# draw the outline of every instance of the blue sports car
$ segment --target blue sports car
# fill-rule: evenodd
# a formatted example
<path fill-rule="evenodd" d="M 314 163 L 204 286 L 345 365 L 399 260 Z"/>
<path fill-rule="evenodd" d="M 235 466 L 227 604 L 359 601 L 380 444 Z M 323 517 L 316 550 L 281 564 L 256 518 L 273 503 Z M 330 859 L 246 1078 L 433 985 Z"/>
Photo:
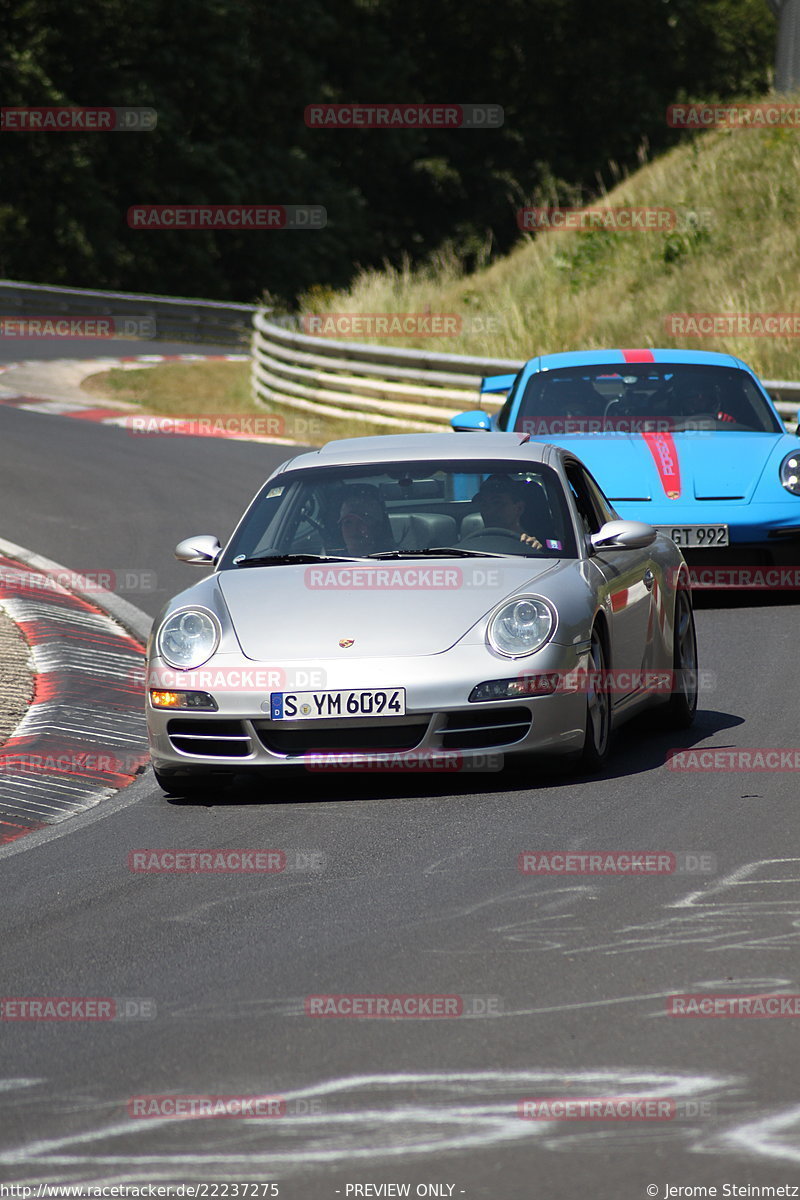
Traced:
<path fill-rule="evenodd" d="M 571 449 L 587 465 L 622 518 L 643 520 L 673 537 L 690 564 L 720 567 L 800 566 L 800 437 L 788 433 L 762 383 L 744 362 L 727 354 L 686 350 L 615 349 L 561 353 L 533 358 L 516 374 L 484 379 L 481 393 L 509 393 L 500 411 L 492 416 L 480 409 L 458 415 L 450 422 L 455 430 L 517 431 Z M 708 574 L 706 586 L 725 585 L 726 570 Z"/>

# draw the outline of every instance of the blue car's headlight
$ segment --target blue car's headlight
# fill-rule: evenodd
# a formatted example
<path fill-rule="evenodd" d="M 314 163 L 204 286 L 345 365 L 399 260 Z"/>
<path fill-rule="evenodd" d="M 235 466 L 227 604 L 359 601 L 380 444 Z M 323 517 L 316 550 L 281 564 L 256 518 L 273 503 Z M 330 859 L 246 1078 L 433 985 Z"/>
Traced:
<path fill-rule="evenodd" d="M 780 468 L 780 481 L 784 488 L 795 495 L 800 496 L 800 453 L 792 453 L 783 459 Z"/>
<path fill-rule="evenodd" d="M 193 669 L 205 663 L 216 650 L 220 637 L 219 625 L 210 612 L 198 609 L 187 609 L 175 613 L 166 619 L 158 632 L 157 645 L 160 656 L 173 667 L 181 669 Z"/>
<path fill-rule="evenodd" d="M 549 640 L 556 627 L 555 611 L 544 600 L 533 597 L 520 597 L 502 606 L 490 620 L 487 632 L 489 643 L 498 653 L 511 658 L 521 657 L 532 653 L 539 649 Z"/>

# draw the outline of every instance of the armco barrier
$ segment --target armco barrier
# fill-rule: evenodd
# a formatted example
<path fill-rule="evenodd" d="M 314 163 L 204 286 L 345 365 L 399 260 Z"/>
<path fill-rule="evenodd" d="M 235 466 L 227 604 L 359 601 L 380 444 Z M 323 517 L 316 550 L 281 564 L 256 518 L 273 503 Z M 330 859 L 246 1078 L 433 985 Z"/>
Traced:
<path fill-rule="evenodd" d="M 379 425 L 399 431 L 429 431 L 449 428 L 449 420 L 456 412 L 481 407 L 478 390 L 485 375 L 515 373 L 524 365 L 521 360 L 479 358 L 333 340 L 300 333 L 269 318 L 266 310 L 258 309 L 253 316 L 252 359 L 252 388 L 254 397 L 268 408 L 287 407 L 334 418 L 355 418 L 367 425 Z M 800 402 L 800 382 L 764 381 L 783 419 L 793 431 Z M 493 396 L 489 408 L 495 409 L 502 398 Z"/>
<path fill-rule="evenodd" d="M 477 407 L 480 381 L 487 374 L 516 372 L 523 364 L 516 360 L 477 358 L 331 340 L 299 333 L 268 319 L 265 309 L 255 312 L 252 346 L 252 383 L 254 396 L 269 407 L 280 405 L 325 416 L 357 418 L 360 422 L 392 428 L 397 431 L 428 431 L 448 428 L 449 417 L 462 409 Z"/>
<path fill-rule="evenodd" d="M 155 340 L 200 343 L 238 347 L 246 346 L 255 310 L 254 305 L 198 299 L 168 297 L 145 294 L 59 287 L 0 279 L 0 316 L 17 318 L 51 316 L 104 316 L 150 318 L 155 324 Z"/>

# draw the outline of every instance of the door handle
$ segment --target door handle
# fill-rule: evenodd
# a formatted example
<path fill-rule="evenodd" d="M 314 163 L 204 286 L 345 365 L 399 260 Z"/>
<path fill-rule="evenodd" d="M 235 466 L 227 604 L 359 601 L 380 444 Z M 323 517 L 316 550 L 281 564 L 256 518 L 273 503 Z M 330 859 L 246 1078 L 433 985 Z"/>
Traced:
<path fill-rule="evenodd" d="M 651 591 L 654 585 L 655 577 L 653 571 L 649 568 L 644 572 L 643 581 L 648 591 Z"/>

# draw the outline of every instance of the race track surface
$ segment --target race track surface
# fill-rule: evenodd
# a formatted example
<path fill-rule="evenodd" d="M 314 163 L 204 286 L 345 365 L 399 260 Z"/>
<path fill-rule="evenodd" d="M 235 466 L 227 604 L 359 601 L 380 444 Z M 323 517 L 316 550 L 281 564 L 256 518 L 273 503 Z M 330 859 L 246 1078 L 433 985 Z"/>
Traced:
<path fill-rule="evenodd" d="M 663 764 L 672 747 L 796 747 L 797 607 L 775 595 L 754 602 L 705 601 L 696 615 L 702 667 L 710 673 L 695 729 L 676 738 L 645 722 L 625 728 L 608 770 L 591 780 L 548 765 L 520 773 L 387 777 L 307 776 L 234 789 L 224 803 L 208 807 L 167 800 L 149 774 L 96 809 L 0 851 L 3 995 L 138 999 L 142 1020 L 0 1022 L 0 1180 L 97 1183 L 277 1180 L 282 1197 L 332 1200 L 354 1184 L 442 1185 L 441 1195 L 484 1200 L 588 1196 L 632 1200 L 667 1185 L 800 1184 L 797 1019 L 679 1019 L 665 1014 L 671 993 L 799 992 L 797 965 L 800 912 L 797 772 L 675 772 Z M 286 448 L 186 437 L 137 438 L 112 428 L 0 407 L 2 536 L 81 572 L 113 571 L 126 598 L 153 617 L 168 597 L 201 576 L 172 558 L 173 544 L 193 532 L 226 535 L 267 473 L 290 454 Z M 521 875 L 519 853 L 550 850 L 692 852 L 714 856 L 707 874 L 646 877 Z M 294 869 L 274 874 L 150 874 L 129 870 L 128 855 L 143 848 L 283 849 Z M 457 995 L 474 1014 L 438 1019 L 321 1019 L 306 1015 L 305 997 L 328 994 Z M 283 1096 L 286 1114 L 276 1118 L 182 1120 L 128 1116 L 130 1098 L 151 1095 Z M 675 1101 L 670 1120 L 521 1120 L 520 1099 L 656 1096 Z"/>

